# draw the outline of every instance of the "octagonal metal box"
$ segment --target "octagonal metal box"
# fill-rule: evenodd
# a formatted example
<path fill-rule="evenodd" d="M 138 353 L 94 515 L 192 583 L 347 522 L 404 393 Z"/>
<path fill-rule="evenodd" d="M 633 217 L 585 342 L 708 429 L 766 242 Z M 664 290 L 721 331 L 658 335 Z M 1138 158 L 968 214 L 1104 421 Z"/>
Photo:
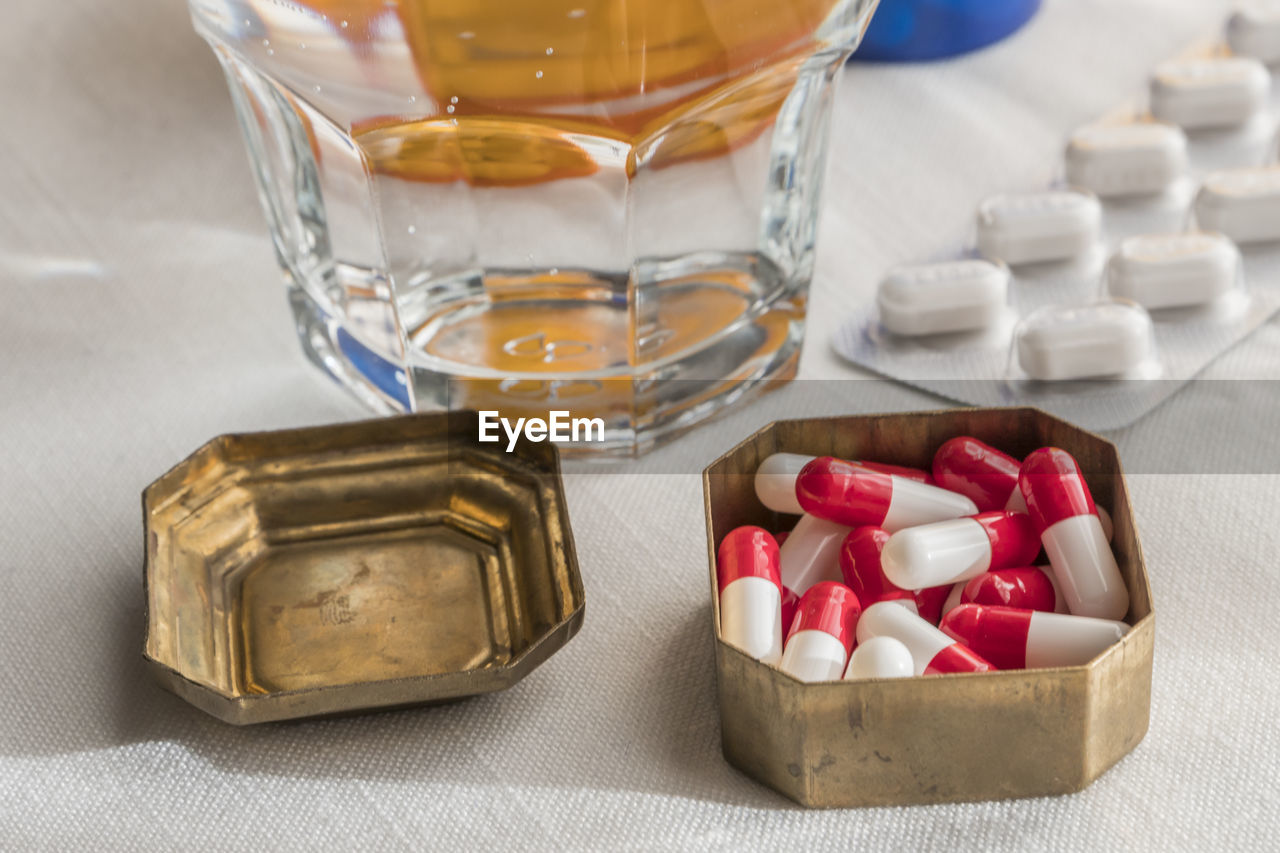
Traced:
<path fill-rule="evenodd" d="M 145 654 L 162 684 L 194 705 L 227 722 L 241 724 L 443 701 L 508 688 L 568 641 L 583 623 L 584 596 L 562 488 L 558 453 L 553 445 L 522 442 L 509 454 L 498 444 L 479 443 L 476 413 L 450 413 L 215 438 L 146 489 L 144 494 L 146 618 Z"/>
<path fill-rule="evenodd" d="M 703 475 L 723 755 L 743 772 L 807 807 L 839 807 L 918 804 L 998 799 L 1069 793 L 1087 786 L 1139 743 L 1148 728 L 1154 625 L 1150 589 L 1124 477 L 1115 445 L 1034 408 L 980 409 L 784 421 L 763 428 L 706 468 Z M 769 512 L 754 496 L 753 477 L 760 460 L 779 451 L 893 463 L 929 469 L 934 452 L 946 439 L 971 435 L 1020 458 L 1042 445 L 1062 446 L 1078 459 L 1096 501 L 1111 510 L 1115 528 L 1113 548 L 1130 592 L 1129 631 L 1122 641 L 1086 665 L 1062 668 L 807 684 L 750 657 L 725 642 L 720 633 L 715 567 L 716 546 L 727 532 L 741 525 L 757 525 L 775 531 L 789 528 L 795 519 Z"/>

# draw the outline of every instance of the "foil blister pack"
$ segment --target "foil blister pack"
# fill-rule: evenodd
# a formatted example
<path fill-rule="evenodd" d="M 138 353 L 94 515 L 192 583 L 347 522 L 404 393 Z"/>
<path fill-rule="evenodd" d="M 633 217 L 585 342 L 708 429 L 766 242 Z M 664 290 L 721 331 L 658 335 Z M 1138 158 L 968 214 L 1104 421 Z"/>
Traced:
<path fill-rule="evenodd" d="M 1033 405 L 1097 429 L 1120 428 L 1140 418 L 1280 310 L 1280 64 L 1280 48 L 1265 40 L 1268 32 L 1280 33 L 1280 1 L 1247 18 L 1238 12 L 1219 37 L 1154 66 L 1149 88 L 1070 135 L 1051 186 L 981 200 L 965 248 L 885 272 L 876 300 L 854 313 L 837 333 L 833 345 L 843 358 L 882 375 L 974 406 Z"/>

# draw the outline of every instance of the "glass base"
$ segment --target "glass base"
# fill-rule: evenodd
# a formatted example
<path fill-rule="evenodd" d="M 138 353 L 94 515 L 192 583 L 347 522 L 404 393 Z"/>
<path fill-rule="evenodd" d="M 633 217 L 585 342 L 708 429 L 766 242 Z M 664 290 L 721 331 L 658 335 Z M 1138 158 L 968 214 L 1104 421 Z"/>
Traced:
<path fill-rule="evenodd" d="M 477 271 L 444 279 L 410 283 L 390 317 L 384 301 L 360 297 L 381 292 L 376 273 L 341 266 L 310 287 L 288 274 L 289 296 L 300 339 L 308 358 L 375 412 L 388 414 L 449 409 L 498 410 L 504 418 L 542 417 L 555 409 L 604 422 L 603 440 L 561 445 L 567 455 L 635 456 L 675 437 L 724 409 L 795 375 L 803 335 L 805 283 L 787 280 L 772 264 L 756 255 L 700 253 L 676 259 L 638 263 L 629 275 L 562 269 Z M 405 340 L 396 338 L 395 328 L 406 329 Z"/>

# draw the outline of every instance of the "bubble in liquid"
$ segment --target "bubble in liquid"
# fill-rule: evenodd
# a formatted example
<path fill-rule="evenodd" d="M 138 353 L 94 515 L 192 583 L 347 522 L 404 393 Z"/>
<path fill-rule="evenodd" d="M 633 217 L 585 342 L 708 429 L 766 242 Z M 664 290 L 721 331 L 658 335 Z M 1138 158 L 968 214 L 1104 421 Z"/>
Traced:
<path fill-rule="evenodd" d="M 454 113 L 456 108 L 452 105 L 448 105 L 446 108 L 446 112 L 450 114 Z"/>
<path fill-rule="evenodd" d="M 341 28 L 346 29 L 350 26 L 348 21 L 344 19 L 340 23 Z"/>
<path fill-rule="evenodd" d="M 416 103 L 416 95 L 411 95 L 408 97 L 408 101 L 411 105 L 412 104 Z"/>
<path fill-rule="evenodd" d="M 472 31 L 465 31 L 458 33 L 458 38 L 465 40 L 473 39 L 475 37 L 475 33 Z"/>
<path fill-rule="evenodd" d="M 265 38 L 262 40 L 262 44 L 265 48 L 270 46 L 270 40 Z"/>
<path fill-rule="evenodd" d="M 305 42 L 300 42 L 298 47 L 302 50 L 306 50 L 307 46 Z"/>
<path fill-rule="evenodd" d="M 323 88 L 319 85 L 315 85 L 313 90 L 317 93 L 321 93 L 322 89 Z"/>
<path fill-rule="evenodd" d="M 416 234 L 416 225 L 409 225 L 407 229 L 408 233 L 412 235 Z"/>
<path fill-rule="evenodd" d="M 543 77 L 543 71 L 538 69 L 535 73 L 535 78 L 540 79 Z"/>
<path fill-rule="evenodd" d="M 546 55 L 550 56 L 554 54 L 554 48 L 550 47 L 547 47 L 545 51 Z"/>
<path fill-rule="evenodd" d="M 457 104 L 459 100 L 458 96 L 455 95 L 450 98 L 450 102 L 454 104 Z"/>
<path fill-rule="evenodd" d="M 566 16 L 572 19 L 579 19 L 585 17 L 586 13 L 586 9 L 582 8 L 578 8 L 569 11 Z"/>

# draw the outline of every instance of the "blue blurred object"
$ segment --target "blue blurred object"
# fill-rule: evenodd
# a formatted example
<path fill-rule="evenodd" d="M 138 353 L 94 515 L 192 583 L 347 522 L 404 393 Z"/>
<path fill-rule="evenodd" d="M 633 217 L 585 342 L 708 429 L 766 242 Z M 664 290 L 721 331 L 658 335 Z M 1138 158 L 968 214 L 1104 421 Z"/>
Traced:
<path fill-rule="evenodd" d="M 405 373 L 399 366 L 381 356 L 361 343 L 343 328 L 338 328 L 336 336 L 338 348 L 354 367 L 375 387 L 393 400 L 407 412 L 412 409 Z"/>
<path fill-rule="evenodd" d="M 853 59 L 869 61 L 909 61 L 935 59 L 971 51 L 1005 38 L 1026 23 L 1040 7 L 1042 0 L 882 0 Z"/>

